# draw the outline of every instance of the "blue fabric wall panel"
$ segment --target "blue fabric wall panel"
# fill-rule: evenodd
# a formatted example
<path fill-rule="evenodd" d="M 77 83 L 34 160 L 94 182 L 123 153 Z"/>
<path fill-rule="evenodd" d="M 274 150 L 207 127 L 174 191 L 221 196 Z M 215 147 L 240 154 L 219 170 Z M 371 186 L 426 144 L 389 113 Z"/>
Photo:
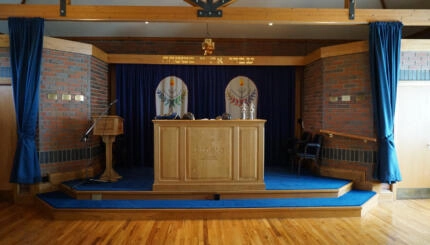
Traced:
<path fill-rule="evenodd" d="M 267 119 L 265 135 L 265 161 L 267 165 L 273 165 L 285 163 L 288 159 L 285 151 L 288 138 L 294 135 L 295 67 L 269 67 L 263 66 L 259 67 L 237 66 L 185 66 L 163 65 L 125 65 L 116 65 L 117 95 L 118 103 L 117 108 L 118 114 L 125 119 L 125 134 L 117 140 L 120 149 L 119 156 L 119 163 L 125 165 L 153 165 L 153 129 L 152 120 L 155 116 L 155 89 L 159 82 L 167 76 L 176 76 L 180 78 L 187 84 L 189 92 L 188 101 L 188 110 L 194 114 L 196 119 L 207 118 L 213 118 L 225 112 L 225 89 L 229 81 L 238 76 L 246 76 L 255 82 L 259 91 L 258 118 Z"/>

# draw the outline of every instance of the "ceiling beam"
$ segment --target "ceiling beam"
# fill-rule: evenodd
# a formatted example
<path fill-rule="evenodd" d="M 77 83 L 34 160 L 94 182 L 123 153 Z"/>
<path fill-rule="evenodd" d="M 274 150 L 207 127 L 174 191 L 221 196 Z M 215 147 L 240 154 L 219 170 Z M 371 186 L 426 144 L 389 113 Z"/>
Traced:
<path fill-rule="evenodd" d="M 366 24 L 376 21 L 400 21 L 406 26 L 430 26 L 430 9 L 411 10 L 399 9 L 355 9 L 355 20 L 349 20 L 349 10 L 344 8 L 334 9 L 300 8 L 249 8 L 235 7 L 223 8 L 223 18 L 204 18 L 198 17 L 195 15 L 197 8 L 193 7 L 163 6 L 119 6 L 67 5 L 67 16 L 60 16 L 59 5 L 34 5 L 0 4 L 0 19 L 6 20 L 9 17 L 41 17 L 48 21 L 92 21 L 131 22 L 151 21 L 152 22 L 175 22 L 182 23 L 203 22 L 208 23 L 213 22 L 257 24 L 272 22 L 276 24 L 325 24 L 348 25 Z"/>
<path fill-rule="evenodd" d="M 195 7 L 202 8 L 197 11 L 198 18 L 199 17 L 222 17 L 223 10 L 219 9 L 225 7 L 236 1 L 237 0 L 223 0 L 219 1 L 207 0 L 206 1 L 200 0 L 183 0 L 186 2 L 191 5 Z"/>
<path fill-rule="evenodd" d="M 201 7 L 208 4 L 210 5 L 214 5 L 218 6 L 215 8 L 225 7 L 235 2 L 237 0 L 227 0 L 227 2 L 223 1 L 219 1 L 213 2 L 213 0 L 205 1 L 188 0 L 184 0 L 184 2 L 186 2 L 191 5 L 197 7 Z"/>

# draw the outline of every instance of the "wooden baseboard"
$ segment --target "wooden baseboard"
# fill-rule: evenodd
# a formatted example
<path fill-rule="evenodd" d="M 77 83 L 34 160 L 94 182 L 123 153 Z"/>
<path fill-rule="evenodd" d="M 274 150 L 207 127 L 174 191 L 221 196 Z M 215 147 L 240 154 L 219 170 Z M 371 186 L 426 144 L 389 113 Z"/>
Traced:
<path fill-rule="evenodd" d="M 371 190 L 373 186 L 372 185 L 372 184 L 366 181 L 366 174 L 365 170 L 356 170 L 342 169 L 334 168 L 323 166 L 321 166 L 319 170 L 320 175 L 326 177 L 328 177 L 344 179 L 350 180 L 354 182 L 354 189 L 367 190 Z"/>
<path fill-rule="evenodd" d="M 375 191 L 378 195 L 378 202 L 388 202 L 393 201 L 395 196 L 392 190 L 392 186 L 387 184 L 371 181 L 366 180 L 366 170 L 352 170 L 331 168 L 322 166 L 320 169 L 320 174 L 321 176 L 337 178 L 346 179 L 353 181 L 354 185 L 353 189 L 364 190 L 370 190 Z"/>
<path fill-rule="evenodd" d="M 391 191 L 381 191 L 383 192 L 378 192 L 379 196 L 379 202 L 393 202 L 394 200 L 394 193 Z"/>
<path fill-rule="evenodd" d="M 37 193 L 43 193 L 55 191 L 60 189 L 58 185 L 53 185 L 52 183 L 48 182 L 46 183 L 39 183 L 37 186 Z"/>
<path fill-rule="evenodd" d="M 372 190 L 378 193 L 379 195 L 379 201 L 382 202 L 390 202 L 394 201 L 394 197 L 393 186 L 389 184 L 385 183 L 377 182 L 371 182 L 372 186 Z"/>
<path fill-rule="evenodd" d="M 430 197 L 430 188 L 397 188 L 396 198 L 399 200 L 408 199 L 429 199 Z"/>
<path fill-rule="evenodd" d="M 369 207 L 305 207 L 283 208 L 244 208 L 222 209 L 55 209 L 44 203 L 37 204 L 47 216 L 55 220 L 146 220 L 194 219 L 244 219 L 267 218 L 322 218 L 345 217 L 361 217 L 366 214 Z"/>
<path fill-rule="evenodd" d="M 92 178 L 94 177 L 96 172 L 97 172 L 97 167 L 90 167 L 86 169 L 75 170 L 77 171 L 62 172 L 54 173 L 49 174 L 49 182 L 54 185 L 59 185 L 64 182 L 67 181 L 77 179 Z"/>
<path fill-rule="evenodd" d="M 38 193 L 42 193 L 54 191 L 60 189 L 60 184 L 66 181 L 75 179 L 84 178 L 88 178 L 92 177 L 97 173 L 101 172 L 101 169 L 99 165 L 95 165 L 95 167 L 79 170 L 60 173 L 55 173 L 49 174 L 49 182 L 39 183 L 31 185 L 15 185 L 13 189 L 9 191 L 0 191 L 0 200 L 9 201 L 14 203 L 25 204 L 30 204 L 34 203 L 34 198 Z"/>
<path fill-rule="evenodd" d="M 37 194 L 38 184 L 16 184 L 14 187 L 13 193 L 14 197 L 14 203 L 21 204 L 33 204 L 35 200 L 35 195 Z"/>
<path fill-rule="evenodd" d="M 0 190 L 0 201 L 11 202 L 11 204 L 14 200 L 13 190 Z"/>

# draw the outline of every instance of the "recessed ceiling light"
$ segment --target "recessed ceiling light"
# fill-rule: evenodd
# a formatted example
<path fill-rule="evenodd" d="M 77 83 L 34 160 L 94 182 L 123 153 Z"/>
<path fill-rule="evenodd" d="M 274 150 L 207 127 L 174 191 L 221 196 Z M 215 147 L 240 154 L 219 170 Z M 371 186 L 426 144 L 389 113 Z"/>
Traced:
<path fill-rule="evenodd" d="M 149 21 L 145 21 L 145 24 L 149 24 Z"/>
<path fill-rule="evenodd" d="M 269 26 L 273 26 L 273 22 L 269 22 L 268 25 Z"/>

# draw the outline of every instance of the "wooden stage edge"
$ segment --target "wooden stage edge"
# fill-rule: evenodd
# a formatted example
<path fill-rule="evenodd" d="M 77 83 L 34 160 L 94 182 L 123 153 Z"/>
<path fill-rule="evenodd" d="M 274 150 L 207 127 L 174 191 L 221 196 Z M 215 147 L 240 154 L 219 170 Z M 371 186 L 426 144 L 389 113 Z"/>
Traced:
<path fill-rule="evenodd" d="M 361 217 L 365 215 L 367 211 L 376 206 L 378 202 L 378 198 L 376 194 L 364 204 L 360 206 L 352 207 L 313 207 L 267 208 L 239 208 L 217 209 L 56 209 L 39 200 L 38 203 L 43 212 L 50 218 L 56 220 L 167 220 L 190 219 L 243 219 L 266 218 L 317 218 L 340 217 Z"/>
<path fill-rule="evenodd" d="M 297 207 L 275 208 L 246 208 L 194 209 L 86 209 L 58 209 L 54 208 L 40 199 L 36 198 L 36 203 L 46 216 L 46 217 L 57 220 L 162 220 L 185 219 L 235 219 L 268 218 L 314 218 L 337 217 L 361 217 L 378 204 L 378 194 L 377 194 L 360 206 L 317 207 Z M 350 183 L 336 190 L 306 190 L 302 191 L 298 190 L 270 191 L 234 192 L 211 193 L 209 192 L 184 192 L 180 193 L 152 191 L 126 191 L 122 192 L 118 191 L 76 191 L 67 186 L 62 188 L 67 194 L 79 199 L 91 199 L 100 198 L 105 200 L 112 199 L 149 199 L 213 199 L 215 196 L 220 199 L 235 199 L 255 197 L 260 198 L 315 197 L 335 197 L 340 196 L 352 189 L 352 183 Z"/>
<path fill-rule="evenodd" d="M 198 191 L 82 191 L 76 190 L 64 184 L 60 186 L 62 192 L 78 200 L 128 200 L 148 200 L 155 199 L 178 200 L 204 200 L 254 198 L 292 198 L 315 197 L 338 197 L 352 190 L 353 183 L 351 182 L 337 189 L 326 189 L 304 190 L 263 190 L 241 191 L 220 191 L 216 192 Z"/>

